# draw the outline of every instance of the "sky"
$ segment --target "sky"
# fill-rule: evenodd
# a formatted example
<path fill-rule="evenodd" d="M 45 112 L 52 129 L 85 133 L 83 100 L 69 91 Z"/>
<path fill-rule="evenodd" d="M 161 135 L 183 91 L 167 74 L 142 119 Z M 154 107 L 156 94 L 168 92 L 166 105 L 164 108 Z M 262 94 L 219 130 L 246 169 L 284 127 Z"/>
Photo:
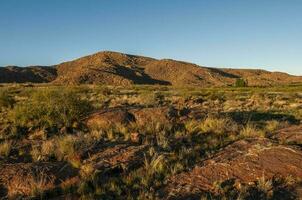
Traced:
<path fill-rule="evenodd" d="M 0 66 L 13 65 L 23 66 L 32 65 L 53 65 L 104 50 L 116 51 L 130 54 L 143 55 L 158 58 L 168 58 L 192 62 L 203 66 L 216 67 L 245 68 L 259 68 L 274 71 L 281 71 L 302 76 L 302 0 L 296 0 L 0 0 Z"/>

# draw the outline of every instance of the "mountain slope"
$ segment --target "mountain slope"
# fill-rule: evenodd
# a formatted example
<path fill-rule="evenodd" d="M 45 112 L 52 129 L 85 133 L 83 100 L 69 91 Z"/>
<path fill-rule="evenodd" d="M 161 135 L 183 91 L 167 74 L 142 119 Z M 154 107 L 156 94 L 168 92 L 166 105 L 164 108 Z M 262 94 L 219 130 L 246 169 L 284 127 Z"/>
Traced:
<path fill-rule="evenodd" d="M 221 85 L 233 82 L 230 78 L 233 75 L 225 73 L 218 73 L 218 70 L 213 70 L 208 68 L 200 67 L 194 64 L 171 60 L 166 59 L 162 60 L 158 60 L 151 58 L 129 55 L 113 52 L 103 52 L 84 57 L 73 61 L 64 63 L 57 65 L 58 78 L 53 83 L 63 83 L 74 84 L 89 83 L 121 85 L 140 84 L 150 84 L 173 85 L 183 86 L 186 85 L 198 86 Z M 219 77 L 223 77 L 223 81 L 219 81 Z"/>
<path fill-rule="evenodd" d="M 213 69 L 211 68 L 201 67 L 197 65 L 189 63 L 177 61 L 163 59 L 165 60 L 160 60 L 152 62 L 145 66 L 145 73 L 154 79 L 167 81 L 171 84 L 175 86 L 220 86 L 230 84 L 232 84 L 234 78 L 235 78 L 232 74 L 223 72 L 219 70 Z"/>
<path fill-rule="evenodd" d="M 248 81 L 249 85 L 254 86 L 262 86 L 297 83 L 302 83 L 302 77 L 289 75 L 289 74 L 277 72 L 270 72 L 263 70 L 239 69 L 226 69 L 202 67 L 195 64 L 167 59 L 159 60 L 152 58 L 125 54 L 114 52 L 105 51 L 77 59 L 72 61 L 62 63 L 52 67 L 30 67 L 24 68 L 12 67 L 0 68 L 0 82 L 51 82 L 55 84 L 96 84 L 117 85 L 146 84 L 171 85 L 176 86 L 199 86 L 204 87 L 233 85 L 237 78 L 242 78 Z"/>
<path fill-rule="evenodd" d="M 148 75 L 144 73 L 142 67 L 155 60 L 155 59 L 145 57 L 129 55 L 113 52 L 101 52 L 88 56 L 69 62 L 64 63 L 57 65 L 58 78 L 53 83 L 59 83 L 79 84 L 83 83 L 96 84 L 122 85 L 139 84 L 169 84 L 164 81 L 159 81 L 151 79 Z"/>

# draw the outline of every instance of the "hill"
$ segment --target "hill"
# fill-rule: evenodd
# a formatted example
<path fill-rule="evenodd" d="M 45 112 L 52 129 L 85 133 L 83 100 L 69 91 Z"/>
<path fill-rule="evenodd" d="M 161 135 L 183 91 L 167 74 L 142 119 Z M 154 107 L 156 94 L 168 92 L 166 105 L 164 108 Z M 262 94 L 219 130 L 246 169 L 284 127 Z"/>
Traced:
<path fill-rule="evenodd" d="M 289 75 L 289 74 L 278 72 L 271 72 L 263 70 L 239 69 L 226 69 L 203 67 L 195 64 L 168 59 L 159 60 L 147 57 L 131 55 L 115 52 L 104 51 L 77 59 L 72 61 L 66 62 L 50 67 L 30 67 L 24 68 L 14 67 L 0 68 L 0 82 L 51 82 L 55 84 L 94 84 L 117 85 L 146 84 L 172 85 L 175 86 L 199 86 L 204 87 L 233 85 L 237 78 L 242 78 L 248 81 L 249 85 L 254 86 L 262 86 L 297 83 L 302 83 L 302 77 Z"/>
<path fill-rule="evenodd" d="M 25 67 L 9 66 L 7 67 L 0 67 L 0 83 L 23 83 L 27 82 L 38 83 L 50 82 L 56 79 L 57 75 L 55 67 L 51 67 L 37 66 Z"/>

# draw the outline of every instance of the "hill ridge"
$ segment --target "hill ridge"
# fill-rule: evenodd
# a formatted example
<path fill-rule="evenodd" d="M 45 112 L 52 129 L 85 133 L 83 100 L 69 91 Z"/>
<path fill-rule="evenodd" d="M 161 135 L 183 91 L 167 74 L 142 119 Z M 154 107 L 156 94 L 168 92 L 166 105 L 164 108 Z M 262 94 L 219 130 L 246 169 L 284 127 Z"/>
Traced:
<path fill-rule="evenodd" d="M 157 59 L 143 56 L 128 54 L 112 51 L 101 51 L 86 56 L 52 66 L 31 66 L 27 67 L 9 66 L 0 68 L 0 83 L 9 83 L 14 82 L 21 83 L 25 82 L 42 83 L 67 84 L 93 84 L 116 85 L 151 84 L 181 86 L 197 86 L 204 87 L 233 85 L 237 78 L 242 78 L 248 81 L 249 85 L 254 86 L 263 86 L 298 83 L 302 83 L 302 77 L 292 75 L 282 72 L 271 72 L 261 69 L 245 69 L 223 68 L 217 68 L 201 66 L 193 63 L 171 59 Z"/>

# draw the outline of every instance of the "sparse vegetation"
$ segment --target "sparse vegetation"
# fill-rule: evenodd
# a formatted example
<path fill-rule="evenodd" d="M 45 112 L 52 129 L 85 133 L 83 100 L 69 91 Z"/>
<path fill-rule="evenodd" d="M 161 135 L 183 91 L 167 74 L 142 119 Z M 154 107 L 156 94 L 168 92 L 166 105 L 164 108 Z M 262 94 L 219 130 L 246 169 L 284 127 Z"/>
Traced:
<path fill-rule="evenodd" d="M 239 87 L 222 88 L 176 88 L 165 86 L 136 86 L 124 88 L 109 86 L 76 86 L 72 87 L 50 86 L 36 86 L 28 87 L 17 85 L 4 93 L 14 100 L 0 109 L 0 160 L 4 165 L 0 167 L 0 174 L 10 174 L 2 168 L 8 164 L 10 170 L 28 170 L 28 176 L 18 174 L 18 179 L 0 179 L 0 183 L 8 188 L 8 193 L 16 197 L 46 198 L 50 197 L 67 196 L 84 199 L 161 199 L 185 195 L 184 186 L 175 184 L 173 189 L 169 184 L 176 180 L 190 180 L 196 177 L 210 177 L 206 180 L 216 180 L 209 184 L 200 178 L 196 183 L 208 188 L 204 191 L 202 187 L 197 189 L 197 194 L 191 192 L 192 197 L 199 199 L 275 199 L 282 196 L 284 192 L 295 199 L 295 187 L 301 182 L 292 169 L 284 173 L 283 168 L 277 173 L 283 177 L 267 177 L 255 167 L 255 177 L 248 183 L 241 180 L 230 180 L 224 177 L 222 172 L 211 166 L 211 173 L 201 175 L 205 170 L 198 171 L 198 169 L 214 163 L 221 167 L 232 165 L 238 168 L 237 163 L 224 163 L 239 155 L 247 156 L 242 162 L 258 156 L 265 151 L 283 148 L 282 153 L 292 152 L 292 156 L 298 156 L 299 146 L 292 147 L 286 137 L 280 136 L 279 130 L 283 128 L 301 126 L 302 114 L 296 109 L 301 103 L 300 96 L 301 86 L 268 88 L 254 88 L 250 87 L 243 89 Z M 56 165 L 61 166 L 52 173 L 43 170 L 37 171 L 38 176 L 34 176 L 34 168 L 50 169 Z M 259 142 L 245 150 L 245 146 L 257 140 L 264 142 Z M 29 186 L 15 187 L 26 180 Z M 269 165 L 275 161 L 271 156 L 267 156 Z M 27 168 L 18 167 L 21 163 L 26 163 Z M 295 170 L 302 170 L 300 166 L 293 166 Z M 274 158 L 282 155 L 272 152 Z M 189 173 L 198 173 L 189 178 Z M 56 182 L 56 177 L 60 177 L 60 181 Z"/>

